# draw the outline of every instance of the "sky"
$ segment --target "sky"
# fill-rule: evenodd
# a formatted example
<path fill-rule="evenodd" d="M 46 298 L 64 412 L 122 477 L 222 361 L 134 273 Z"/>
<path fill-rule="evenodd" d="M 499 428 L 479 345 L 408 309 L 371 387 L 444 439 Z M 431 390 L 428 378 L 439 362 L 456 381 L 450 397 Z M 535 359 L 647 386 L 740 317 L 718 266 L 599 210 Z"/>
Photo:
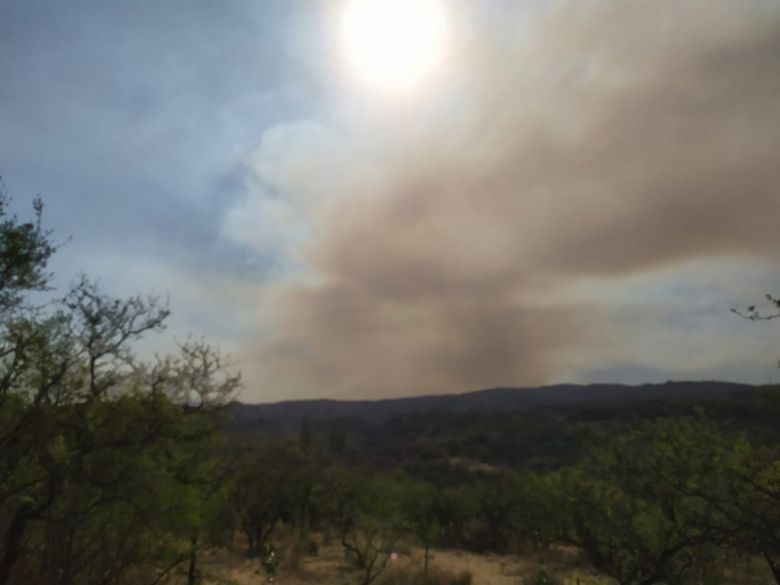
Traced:
<path fill-rule="evenodd" d="M 165 335 L 147 341 L 142 351 L 162 351 L 189 335 L 206 338 L 229 354 L 244 376 L 243 402 L 261 402 L 307 398 L 370 399 L 541 384 L 716 379 L 758 383 L 780 381 L 780 322 L 749 322 L 729 312 L 780 292 L 780 6 L 778 0 L 441 0 L 446 39 L 438 61 L 419 81 L 401 90 L 378 87 L 356 71 L 343 42 L 344 15 L 353 0 L 123 1 L 3 0 L 0 4 L 0 173 L 21 215 L 38 192 L 45 201 L 45 222 L 63 244 L 52 263 L 59 291 L 84 271 L 112 295 L 152 293 L 168 298 L 173 313 Z"/>

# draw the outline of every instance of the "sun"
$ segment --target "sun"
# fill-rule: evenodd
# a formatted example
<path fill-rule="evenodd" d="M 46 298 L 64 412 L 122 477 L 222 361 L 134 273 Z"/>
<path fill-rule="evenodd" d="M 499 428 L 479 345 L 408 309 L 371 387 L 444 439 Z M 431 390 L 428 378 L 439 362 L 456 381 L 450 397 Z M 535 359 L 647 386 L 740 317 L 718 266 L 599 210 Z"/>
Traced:
<path fill-rule="evenodd" d="M 446 16 L 441 0 L 347 0 L 341 17 L 340 38 L 344 55 L 353 72 L 366 83 L 376 89 L 389 92 L 404 92 L 414 88 L 431 75 L 443 59 L 446 39 Z"/>

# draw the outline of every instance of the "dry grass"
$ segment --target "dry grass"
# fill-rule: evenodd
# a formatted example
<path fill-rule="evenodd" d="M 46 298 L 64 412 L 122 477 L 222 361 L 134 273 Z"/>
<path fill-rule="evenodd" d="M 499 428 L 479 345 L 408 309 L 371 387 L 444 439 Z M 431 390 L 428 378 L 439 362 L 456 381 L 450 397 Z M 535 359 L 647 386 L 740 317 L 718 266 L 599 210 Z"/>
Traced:
<path fill-rule="evenodd" d="M 480 555 L 462 551 L 434 550 L 431 555 L 430 566 L 441 574 L 457 576 L 467 572 L 471 575 L 471 585 L 537 585 L 540 571 L 553 575 L 559 585 L 606 585 L 611 582 L 577 565 L 574 552 L 563 550 L 539 557 L 535 555 Z M 320 545 L 318 555 L 300 558 L 293 562 L 282 553 L 282 559 L 275 582 L 280 585 L 354 585 L 358 579 L 345 561 L 342 548 L 338 544 Z M 218 551 L 206 556 L 203 560 L 204 585 L 262 585 L 269 582 L 257 559 L 248 559 L 238 551 Z M 423 564 L 423 554 L 421 550 L 411 549 L 400 556 L 375 583 L 381 585 L 383 581 L 394 584 L 412 583 L 412 576 L 421 574 Z"/>

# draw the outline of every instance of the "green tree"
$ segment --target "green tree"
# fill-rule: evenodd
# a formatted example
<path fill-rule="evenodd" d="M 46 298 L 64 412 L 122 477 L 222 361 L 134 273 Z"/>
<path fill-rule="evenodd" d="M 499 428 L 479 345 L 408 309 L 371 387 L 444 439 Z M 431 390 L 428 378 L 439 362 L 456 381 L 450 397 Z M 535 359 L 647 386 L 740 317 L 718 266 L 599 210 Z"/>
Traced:
<path fill-rule="evenodd" d="M 692 419 L 662 421 L 656 428 L 653 437 L 646 433 L 644 438 L 658 457 L 649 471 L 657 482 L 691 501 L 703 502 L 708 515 L 698 520 L 709 532 L 717 534 L 718 542 L 742 553 L 761 555 L 767 561 L 776 582 L 780 584 L 780 451 L 775 443 L 761 444 L 743 434 L 726 434 L 711 423 Z"/>
<path fill-rule="evenodd" d="M 403 492 L 402 508 L 404 515 L 404 523 L 407 529 L 423 547 L 424 553 L 424 574 L 428 573 L 431 548 L 440 544 L 444 530 L 442 524 L 442 512 L 440 504 L 442 496 L 441 489 L 429 483 L 419 481 L 415 482 L 409 481 Z"/>
<path fill-rule="evenodd" d="M 8 208 L 11 201 L 1 176 L 0 178 L 0 310 L 4 315 L 21 305 L 26 294 L 30 292 L 43 290 L 47 287 L 50 276 L 46 269 L 48 260 L 57 248 L 51 241 L 51 233 L 42 228 L 43 201 L 38 197 L 33 200 L 34 219 L 23 223 L 14 215 L 9 215 Z"/>
<path fill-rule="evenodd" d="M 247 540 L 247 553 L 251 556 L 257 556 L 269 542 L 271 536 L 278 525 L 292 517 L 294 503 L 291 489 L 292 481 L 292 470 L 286 454 L 287 446 L 283 444 L 269 443 L 252 448 L 239 456 L 231 495 L 233 507 L 241 528 Z"/>
<path fill-rule="evenodd" d="M 519 541 L 529 544 L 538 549 L 546 548 L 558 542 L 570 527 L 570 519 L 567 513 L 567 502 L 564 496 L 566 483 L 560 472 L 551 472 L 546 474 L 532 473 L 524 473 L 518 477 L 515 483 L 516 495 L 516 504 L 512 510 L 511 524 Z"/>
<path fill-rule="evenodd" d="M 308 417 L 304 417 L 301 422 L 299 436 L 300 444 L 305 451 L 312 449 L 314 444 L 314 438 L 312 426 L 310 419 Z"/>
<path fill-rule="evenodd" d="M 182 343 L 179 353 L 150 362 L 137 359 L 133 344 L 147 334 L 161 331 L 170 311 L 152 297 L 112 298 L 101 294 L 93 283 L 82 276 L 62 299 L 43 306 L 33 305 L 29 293 L 47 288 L 46 263 L 55 249 L 40 225 L 42 204 L 35 201 L 35 221 L 24 223 L 6 215 L 7 197 L 0 193 L 0 367 L 0 585 L 36 581 L 62 584 L 101 584 L 154 582 L 192 555 L 191 539 L 209 522 L 205 505 L 214 484 L 203 480 L 212 473 L 194 461 L 204 457 L 221 409 L 233 398 L 241 380 L 229 371 L 222 357 L 204 342 Z"/>
<path fill-rule="evenodd" d="M 347 435 L 343 419 L 339 418 L 334 418 L 330 422 L 328 437 L 328 447 L 331 455 L 338 456 L 343 454 L 347 445 Z"/>
<path fill-rule="evenodd" d="M 343 469 L 336 475 L 331 488 L 333 510 L 332 515 L 336 525 L 342 546 L 358 572 L 360 585 L 368 585 L 377 579 L 387 568 L 394 549 L 404 533 L 403 511 L 402 507 L 404 483 L 393 476 L 367 476 Z"/>
<path fill-rule="evenodd" d="M 727 537 L 722 524 L 712 517 L 712 505 L 698 494 L 678 487 L 700 480 L 709 462 L 696 456 L 685 446 L 692 446 L 699 439 L 697 421 L 684 419 L 661 421 L 615 438 L 596 452 L 590 465 L 562 474 L 563 497 L 558 501 L 566 507 L 570 524 L 568 529 L 574 543 L 581 547 L 595 567 L 613 577 L 622 585 L 649 585 L 662 582 L 672 584 L 684 582 L 685 577 L 706 555 L 706 549 L 727 543 Z"/>

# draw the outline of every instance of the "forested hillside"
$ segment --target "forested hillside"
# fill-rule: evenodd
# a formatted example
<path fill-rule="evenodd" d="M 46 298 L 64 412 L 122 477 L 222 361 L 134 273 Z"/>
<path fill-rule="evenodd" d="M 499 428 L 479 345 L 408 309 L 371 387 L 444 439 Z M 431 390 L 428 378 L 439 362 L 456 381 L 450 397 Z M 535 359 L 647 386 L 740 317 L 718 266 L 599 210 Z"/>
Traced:
<path fill-rule="evenodd" d="M 464 469 L 538 469 L 553 468 L 578 460 L 593 437 L 602 434 L 618 434 L 642 422 L 664 417 L 706 415 L 731 429 L 754 431 L 773 428 L 777 421 L 774 412 L 764 406 L 776 392 L 775 388 L 716 382 L 668 382 L 664 384 L 633 386 L 618 385 L 556 386 L 528 389 L 497 389 L 450 396 L 429 396 L 367 402 L 305 401 L 263 405 L 235 405 L 226 426 L 228 433 L 244 440 L 295 437 L 306 427 L 322 446 L 338 443 L 340 456 L 358 464 L 380 469 L 400 468 L 417 475 L 432 477 L 461 476 Z"/>

